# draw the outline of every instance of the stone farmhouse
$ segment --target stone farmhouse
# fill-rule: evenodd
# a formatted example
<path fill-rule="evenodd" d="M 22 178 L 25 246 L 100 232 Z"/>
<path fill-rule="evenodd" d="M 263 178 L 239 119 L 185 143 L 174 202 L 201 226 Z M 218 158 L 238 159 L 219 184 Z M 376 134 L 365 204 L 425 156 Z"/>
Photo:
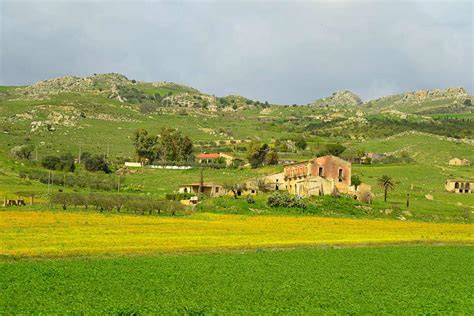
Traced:
<path fill-rule="evenodd" d="M 264 187 L 264 189 L 270 191 L 285 190 L 292 194 L 300 196 L 325 195 L 340 193 L 352 195 L 359 200 L 363 194 L 370 194 L 371 187 L 366 184 L 361 185 L 357 188 L 351 185 L 351 163 L 335 156 L 330 155 L 319 157 L 306 161 L 289 164 L 284 166 L 284 172 L 266 176 L 259 179 L 253 179 L 246 182 L 246 187 L 253 190 Z"/>
<path fill-rule="evenodd" d="M 449 165 L 456 166 L 470 166 L 471 164 L 471 162 L 469 160 L 465 159 L 454 158 L 450 160 L 449 161 Z"/>
<path fill-rule="evenodd" d="M 474 191 L 474 181 L 472 180 L 451 179 L 447 179 L 445 183 L 445 187 L 446 191 L 456 193 L 473 193 Z"/>
<path fill-rule="evenodd" d="M 196 195 L 200 193 L 207 195 L 211 197 L 216 197 L 221 196 L 226 194 L 224 188 L 220 185 L 212 183 L 205 183 L 195 182 L 197 183 L 186 184 L 180 185 L 178 189 L 179 194 L 180 193 L 185 193 L 194 194 Z"/>
<path fill-rule="evenodd" d="M 227 167 L 231 166 L 236 163 L 243 161 L 240 159 L 224 153 L 208 153 L 204 152 L 197 155 L 196 158 L 197 162 L 201 164 L 207 164 L 216 163 L 220 160 L 224 161 Z"/>

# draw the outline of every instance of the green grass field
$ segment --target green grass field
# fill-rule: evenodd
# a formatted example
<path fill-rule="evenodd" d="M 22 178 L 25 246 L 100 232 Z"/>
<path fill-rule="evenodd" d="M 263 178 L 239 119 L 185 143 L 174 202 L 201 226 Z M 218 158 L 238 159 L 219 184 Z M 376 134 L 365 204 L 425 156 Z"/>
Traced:
<path fill-rule="evenodd" d="M 130 257 L 24 261 L 0 261 L 0 314 L 68 314 L 72 313 L 133 315 L 146 314 L 173 314 L 196 315 L 221 314 L 468 314 L 474 314 L 473 278 L 474 252 L 471 246 L 440 247 L 432 246 L 399 246 L 375 248 L 313 249 L 286 251 L 263 251 L 236 253 L 181 255 L 171 255 L 155 257 Z"/>

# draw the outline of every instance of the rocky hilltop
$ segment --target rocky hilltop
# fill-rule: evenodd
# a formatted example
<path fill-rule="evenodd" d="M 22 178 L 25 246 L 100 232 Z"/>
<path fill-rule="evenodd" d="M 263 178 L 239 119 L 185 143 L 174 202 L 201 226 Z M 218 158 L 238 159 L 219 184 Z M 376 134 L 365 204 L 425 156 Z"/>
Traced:
<path fill-rule="evenodd" d="M 351 91 L 344 90 L 335 92 L 330 96 L 325 98 L 319 99 L 313 102 L 312 105 L 319 106 L 333 107 L 340 106 L 359 106 L 363 104 L 362 99 Z"/>
<path fill-rule="evenodd" d="M 409 105 L 419 105 L 436 102 L 440 104 L 444 103 L 439 101 L 446 101 L 444 105 L 461 104 L 467 99 L 472 99 L 464 88 L 460 87 L 449 87 L 451 88 L 442 89 L 422 90 L 412 91 L 396 95 L 382 97 L 368 102 L 366 103 L 369 105 L 385 107 L 397 107 Z"/>

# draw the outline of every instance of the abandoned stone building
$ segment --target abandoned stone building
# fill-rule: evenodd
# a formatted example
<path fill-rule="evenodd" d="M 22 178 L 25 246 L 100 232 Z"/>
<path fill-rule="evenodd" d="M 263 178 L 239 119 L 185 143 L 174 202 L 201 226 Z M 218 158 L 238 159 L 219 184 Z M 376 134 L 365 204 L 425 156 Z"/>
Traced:
<path fill-rule="evenodd" d="M 246 182 L 246 187 L 260 190 L 263 188 L 267 191 L 285 190 L 292 194 L 301 196 L 322 195 L 327 195 L 337 193 L 352 194 L 356 199 L 360 196 L 370 194 L 371 187 L 366 184 L 362 185 L 357 188 L 351 185 L 351 163 L 335 156 L 328 155 L 301 162 L 285 165 L 283 172 L 262 177 L 250 180 Z"/>
<path fill-rule="evenodd" d="M 226 162 L 225 163 L 227 167 L 231 166 L 235 164 L 239 164 L 243 162 L 241 159 L 232 156 L 224 153 L 209 153 L 205 152 L 197 155 L 196 154 L 196 159 L 198 163 L 202 164 L 206 164 L 217 163 L 220 161 Z"/>
<path fill-rule="evenodd" d="M 465 159 L 454 158 L 450 160 L 449 160 L 448 164 L 454 166 L 470 166 L 471 164 L 471 162 L 469 160 Z"/>
<path fill-rule="evenodd" d="M 456 193 L 473 193 L 474 191 L 474 181 L 472 180 L 451 179 L 447 179 L 445 183 L 445 187 L 446 191 Z"/>
<path fill-rule="evenodd" d="M 212 183 L 205 183 L 195 182 L 197 183 L 186 184 L 180 185 L 178 191 L 180 193 L 198 194 L 201 193 L 207 195 L 211 197 L 215 197 L 225 195 L 226 193 L 223 187 L 220 185 Z"/>
<path fill-rule="evenodd" d="M 328 155 L 316 158 L 308 161 L 287 165 L 284 169 L 284 173 L 287 191 L 292 194 L 304 196 L 315 195 L 321 195 L 330 194 L 335 191 L 343 193 L 348 193 L 351 182 L 351 163 L 335 156 Z"/>

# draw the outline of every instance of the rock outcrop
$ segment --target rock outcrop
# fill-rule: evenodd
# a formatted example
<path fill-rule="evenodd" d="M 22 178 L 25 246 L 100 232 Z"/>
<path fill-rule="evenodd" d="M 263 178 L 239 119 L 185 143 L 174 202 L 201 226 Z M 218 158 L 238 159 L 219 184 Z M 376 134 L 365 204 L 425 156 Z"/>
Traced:
<path fill-rule="evenodd" d="M 346 90 L 342 91 L 338 91 L 332 94 L 331 96 L 314 101 L 312 105 L 319 106 L 335 107 L 338 106 L 359 106 L 363 104 L 363 103 L 360 97 L 349 91 Z"/>

